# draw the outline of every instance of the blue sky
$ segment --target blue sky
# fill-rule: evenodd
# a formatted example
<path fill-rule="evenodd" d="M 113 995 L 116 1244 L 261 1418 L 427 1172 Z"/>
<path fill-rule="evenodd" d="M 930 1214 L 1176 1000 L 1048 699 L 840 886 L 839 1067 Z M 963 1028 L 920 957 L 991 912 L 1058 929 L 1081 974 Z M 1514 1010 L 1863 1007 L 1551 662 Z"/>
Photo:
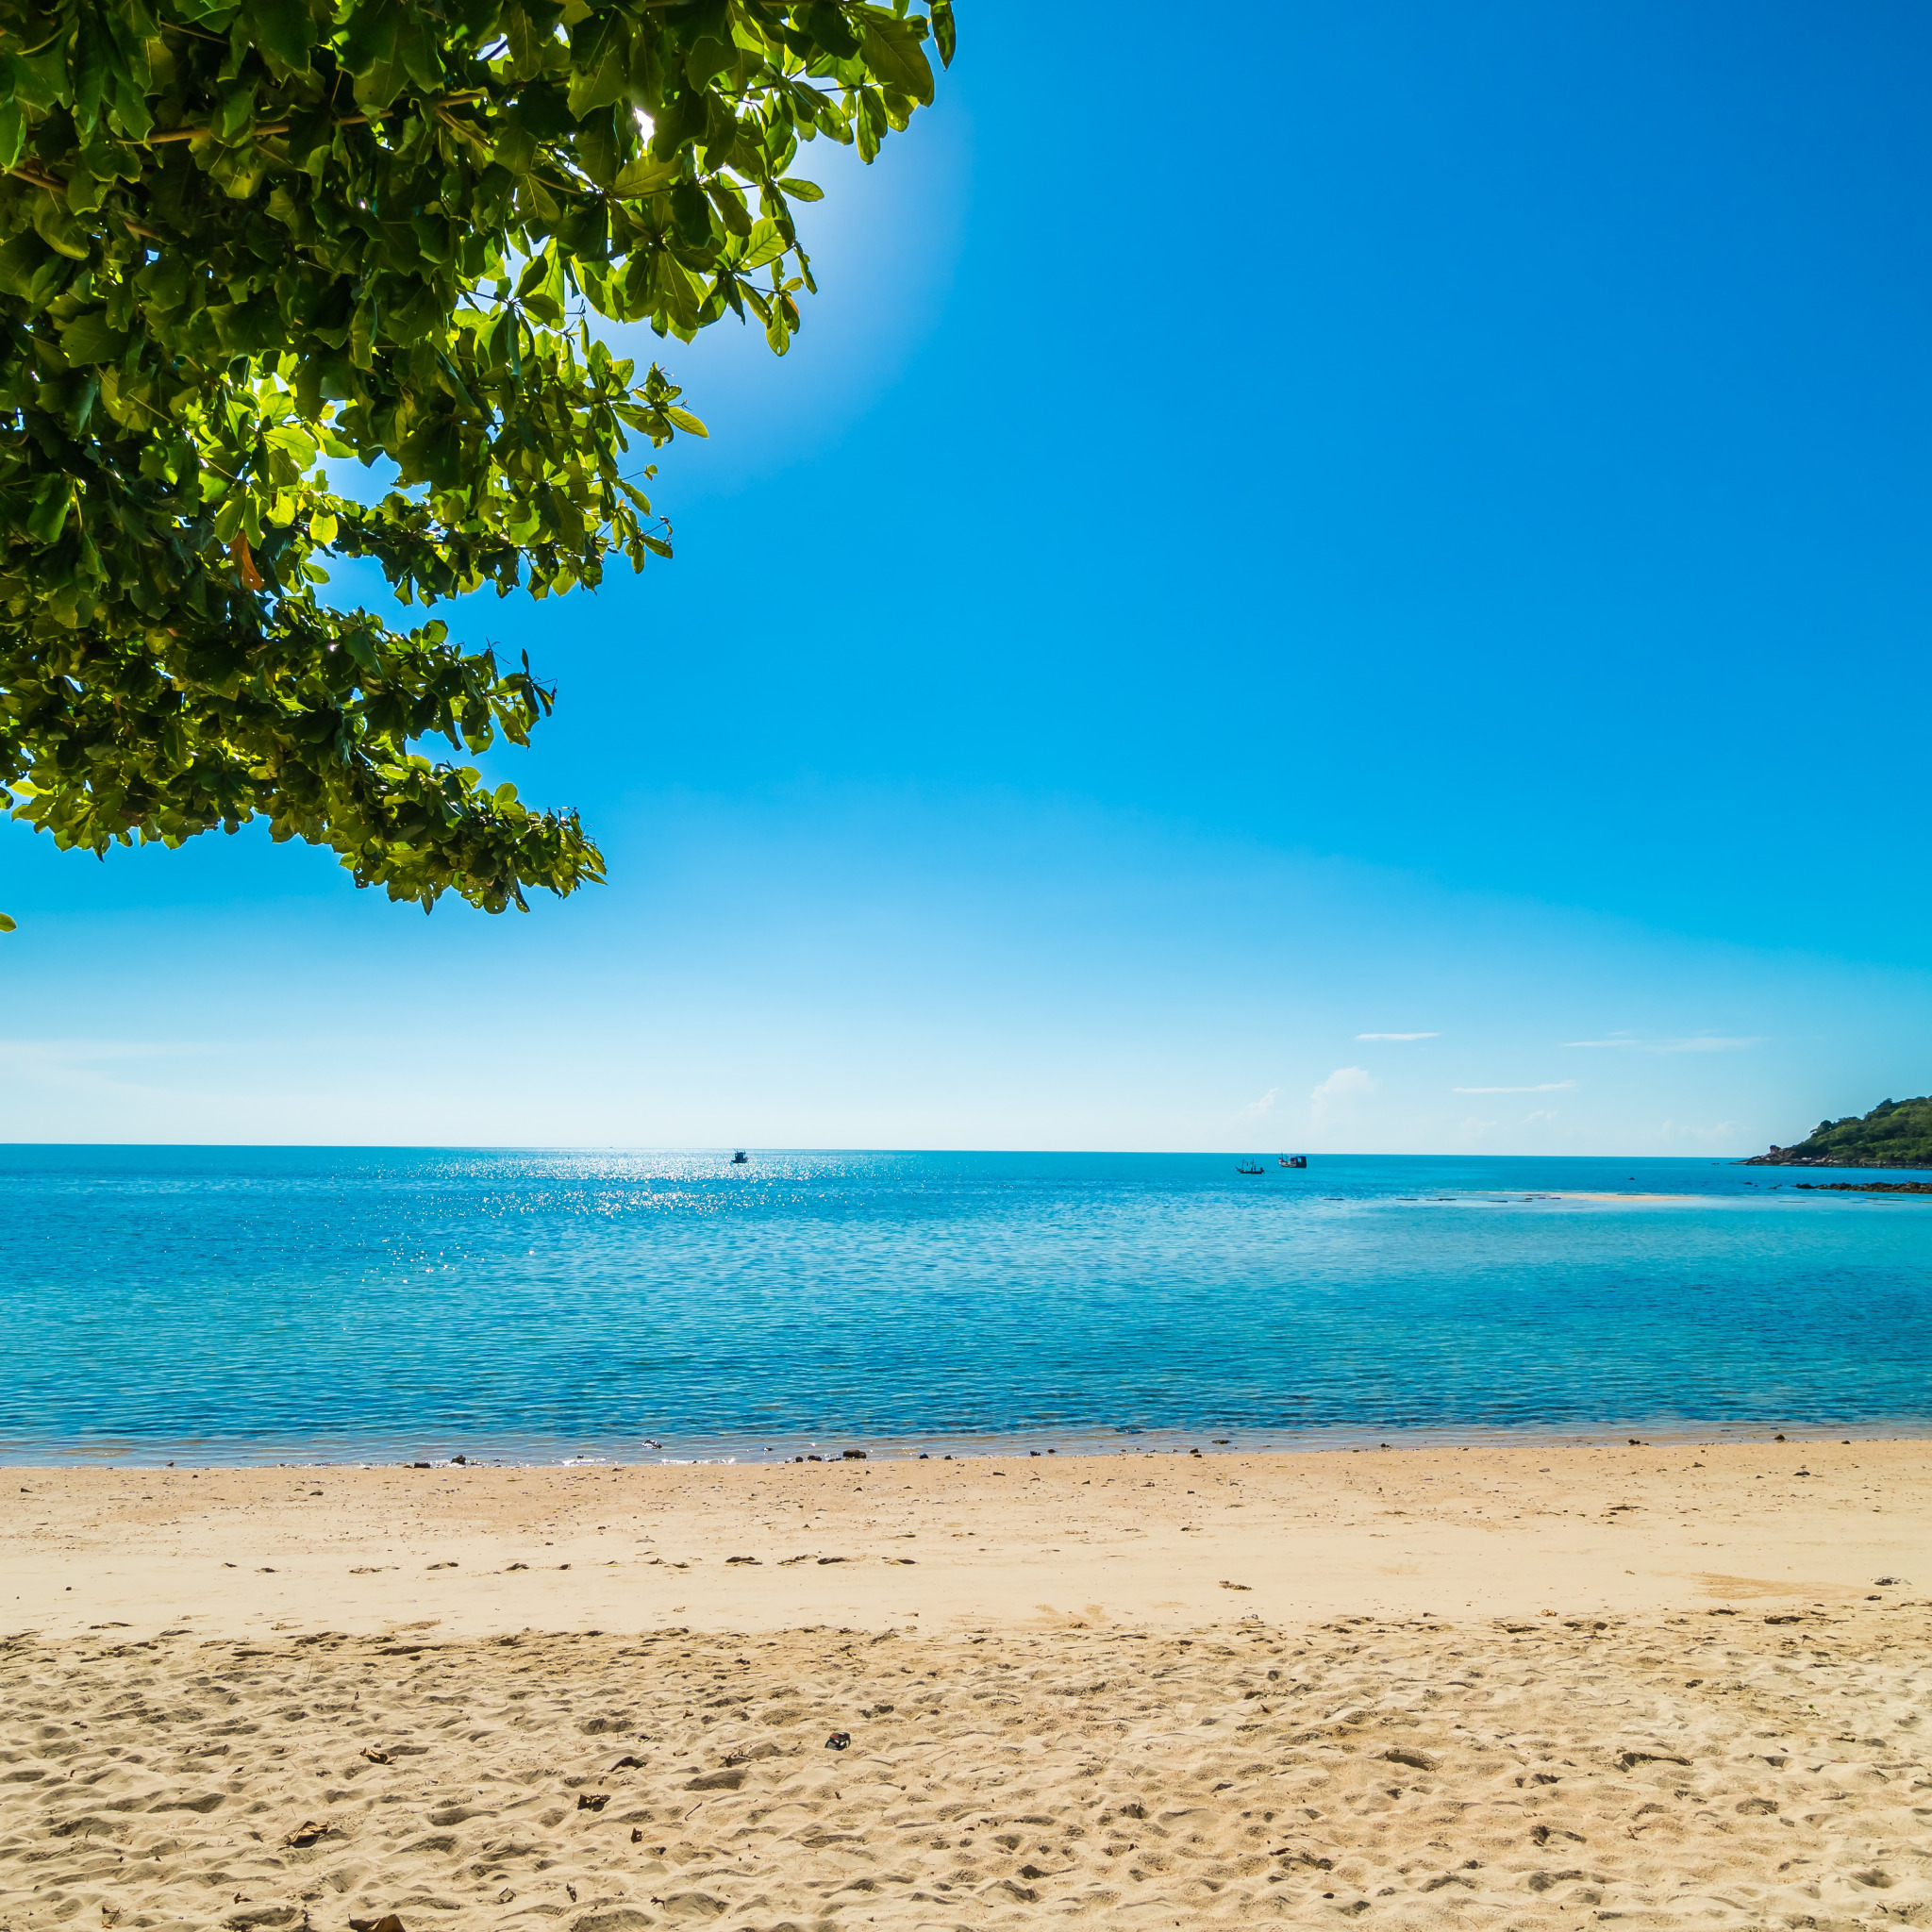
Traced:
<path fill-rule="evenodd" d="M 644 335 L 714 431 L 662 464 L 678 560 L 589 597 L 460 607 L 463 634 L 527 650 L 561 697 L 534 751 L 496 761 L 529 798 L 581 807 L 611 859 L 608 888 L 494 922 L 449 904 L 429 919 L 353 890 L 330 858 L 247 836 L 96 862 L 0 831 L 0 900 L 22 923 L 0 950 L 0 1070 L 14 1138 L 1734 1153 L 1932 1085 L 1926 861 L 1908 817 L 1924 770 L 1932 310 L 1925 94 L 1932 22 L 1901 4 L 1829 15 L 1788 5 L 1280 8 L 1256 42 L 1176 42 L 1171 9 L 974 2 L 941 104 L 869 169 L 818 150 L 820 297 L 785 362 L 730 325 L 689 349 Z"/>

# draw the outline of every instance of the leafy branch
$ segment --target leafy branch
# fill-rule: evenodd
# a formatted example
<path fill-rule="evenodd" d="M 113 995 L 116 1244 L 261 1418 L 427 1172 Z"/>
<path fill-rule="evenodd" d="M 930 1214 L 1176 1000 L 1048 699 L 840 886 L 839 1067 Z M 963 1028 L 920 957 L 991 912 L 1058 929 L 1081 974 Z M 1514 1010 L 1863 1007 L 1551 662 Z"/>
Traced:
<path fill-rule="evenodd" d="M 555 699 L 531 672 L 462 648 L 435 618 L 408 630 L 322 602 L 330 557 L 372 558 L 404 606 L 428 607 L 487 587 L 544 597 L 600 583 L 608 564 L 670 558 L 670 525 L 645 495 L 632 446 L 706 433 L 665 372 L 611 355 L 591 324 L 641 322 L 683 341 L 732 311 L 785 354 L 814 280 L 791 211 L 821 191 L 790 172 L 803 143 L 824 138 L 872 158 L 934 92 L 927 45 L 950 61 L 955 29 L 943 1 L 536 0 L 0 0 L 0 802 L 65 847 L 180 841 L 265 815 L 274 837 L 328 844 L 358 881 L 428 908 L 446 891 L 491 911 L 602 878 L 602 858 L 574 813 L 534 811 L 460 758 L 526 738 Z M 325 458 L 393 463 L 398 484 L 371 505 L 331 488 Z M 445 761 L 417 748 L 433 735 L 453 748 Z"/>

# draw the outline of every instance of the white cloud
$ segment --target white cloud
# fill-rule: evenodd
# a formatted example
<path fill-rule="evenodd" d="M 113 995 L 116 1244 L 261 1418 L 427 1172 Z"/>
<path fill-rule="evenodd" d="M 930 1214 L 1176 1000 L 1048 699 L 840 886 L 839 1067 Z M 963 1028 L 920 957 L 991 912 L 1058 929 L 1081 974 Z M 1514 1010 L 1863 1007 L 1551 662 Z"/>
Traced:
<path fill-rule="evenodd" d="M 1241 1108 L 1235 1118 L 1242 1120 L 1261 1120 L 1272 1112 L 1280 1091 L 1279 1088 L 1271 1088 L 1264 1095 Z"/>
<path fill-rule="evenodd" d="M 1439 1032 L 1371 1032 L 1358 1034 L 1355 1037 L 1360 1041 L 1410 1041 L 1442 1037 Z"/>
<path fill-rule="evenodd" d="M 1614 1049 L 1658 1053 L 1716 1052 L 1748 1048 L 1764 1042 L 1765 1036 L 1735 1037 L 1701 1036 L 1674 1039 L 1645 1040 L 1624 1035 L 1599 1040 L 1575 1041 L 1563 1043 L 1570 1048 Z"/>
<path fill-rule="evenodd" d="M 0 1066 L 23 1079 L 48 1085 L 132 1091 L 111 1070 L 139 1063 L 185 1058 L 203 1050 L 191 1042 L 161 1043 L 89 1039 L 17 1040 L 0 1040 Z"/>
<path fill-rule="evenodd" d="M 1451 1091 L 1459 1094 L 1491 1094 L 1548 1092 L 1573 1090 L 1578 1085 L 1574 1079 L 1531 1085 L 1507 1086 L 1456 1087 Z"/>
<path fill-rule="evenodd" d="M 140 1041 L 81 1039 L 24 1040 L 0 1038 L 0 1062 L 25 1068 L 47 1066 L 65 1067 L 73 1064 L 151 1058 L 190 1054 L 202 1050 L 191 1042 L 159 1043 Z"/>
<path fill-rule="evenodd" d="M 111 1117 L 115 1133 L 126 1133 L 129 1102 L 160 1102 L 175 1087 L 177 1067 L 207 1050 L 192 1042 L 158 1042 L 72 1038 L 46 1040 L 0 1039 L 0 1072 L 25 1090 L 37 1090 L 39 1099 L 92 1100 L 115 1109 Z M 20 1094 L 15 1095 L 17 1105 L 25 1104 Z"/>
<path fill-rule="evenodd" d="M 1310 1093 L 1311 1109 L 1316 1124 L 1324 1124 L 1336 1111 L 1346 1111 L 1353 1101 L 1375 1093 L 1378 1085 L 1367 1071 L 1358 1067 L 1349 1066 L 1335 1070 L 1324 1081 L 1314 1088 Z"/>

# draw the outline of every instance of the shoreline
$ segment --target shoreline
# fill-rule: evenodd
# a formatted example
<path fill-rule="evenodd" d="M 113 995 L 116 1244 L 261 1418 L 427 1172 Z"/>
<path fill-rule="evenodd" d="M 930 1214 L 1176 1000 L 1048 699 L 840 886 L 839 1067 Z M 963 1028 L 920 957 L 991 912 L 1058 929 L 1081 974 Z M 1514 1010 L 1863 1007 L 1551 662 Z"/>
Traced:
<path fill-rule="evenodd" d="M 75 1635 L 108 1623 L 148 1637 L 170 1625 L 204 1632 L 378 1631 L 429 1618 L 444 1635 L 495 1636 L 530 1628 L 784 1628 L 816 1624 L 970 1627 L 1075 1621 L 1152 1626 L 1353 1614 L 1538 1614 L 1549 1607 L 1649 1612 L 1781 1594 L 1822 1603 L 1899 1597 L 1893 1579 L 1921 1575 L 1932 1511 L 1932 1441 L 1811 1438 L 1735 1442 L 1662 1441 L 1205 1456 L 1145 1448 L 1124 1454 L 753 1464 L 13 1470 L 0 1524 L 0 1629 Z"/>
<path fill-rule="evenodd" d="M 19 1474 L 177 1469 L 182 1473 L 284 1469 L 328 1471 L 608 1469 L 645 1470 L 715 1466 L 774 1469 L 793 1464 L 984 1460 L 1199 1454 L 1203 1457 L 1402 1453 L 1439 1450 L 1615 1449 L 1639 1444 L 1673 1447 L 1820 1442 L 1835 1444 L 1932 1442 L 1932 1417 L 1860 1421 L 1757 1420 L 1723 1423 L 1666 1420 L 1566 1424 L 1395 1426 L 1344 1424 L 1301 1429 L 1202 1425 L 1191 1429 L 1124 1426 L 895 1436 L 852 1432 L 808 1437 L 787 1433 L 652 1438 L 584 1436 L 549 1441 L 436 1429 L 358 1444 L 258 1441 L 222 1450 L 204 1441 L 142 1444 L 99 1441 L 66 1448 L 44 1441 L 12 1445 L 0 1438 L 0 1468 Z"/>

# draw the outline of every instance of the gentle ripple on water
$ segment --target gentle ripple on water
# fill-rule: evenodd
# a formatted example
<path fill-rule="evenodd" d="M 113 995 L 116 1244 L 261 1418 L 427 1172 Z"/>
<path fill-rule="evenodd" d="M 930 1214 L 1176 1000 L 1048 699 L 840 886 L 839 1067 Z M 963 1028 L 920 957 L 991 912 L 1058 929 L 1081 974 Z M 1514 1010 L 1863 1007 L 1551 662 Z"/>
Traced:
<path fill-rule="evenodd" d="M 16 1147 L 0 1151 L 0 1341 L 10 1367 L 0 1393 L 0 1457 L 257 1459 L 427 1454 L 611 1455 L 791 1452 L 808 1441 L 1088 1443 L 1131 1433 L 1248 1443 L 1435 1433 L 1757 1425 L 1922 1429 L 1932 1418 L 1932 1201 L 1796 1193 L 1790 1174 L 1707 1162 L 1317 1157 L 1309 1171 L 1238 1177 L 1228 1157 L 762 1153 L 738 1170 L 718 1155 Z"/>

